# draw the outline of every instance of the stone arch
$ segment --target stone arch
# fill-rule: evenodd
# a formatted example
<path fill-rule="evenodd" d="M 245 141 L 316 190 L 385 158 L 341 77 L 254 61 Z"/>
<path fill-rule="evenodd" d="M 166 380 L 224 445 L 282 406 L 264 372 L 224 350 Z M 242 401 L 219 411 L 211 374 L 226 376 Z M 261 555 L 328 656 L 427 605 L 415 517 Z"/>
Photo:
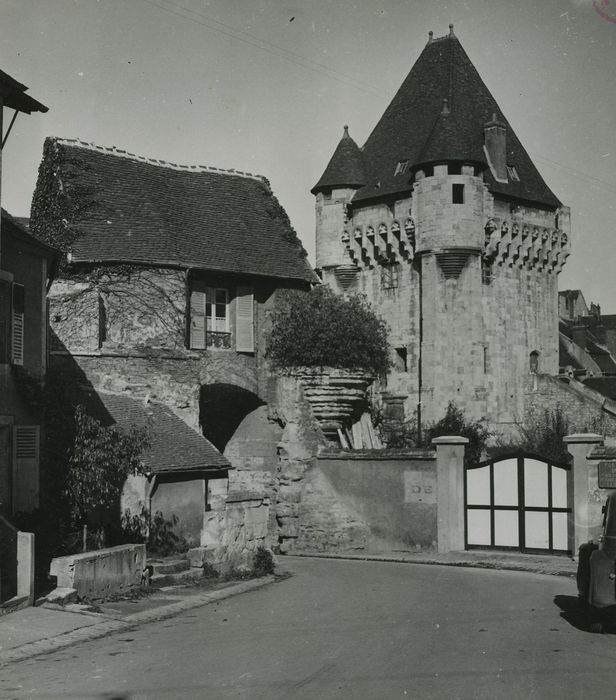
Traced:
<path fill-rule="evenodd" d="M 228 383 L 213 383 L 200 386 L 199 395 L 199 423 L 203 434 L 220 452 L 224 451 L 227 444 L 247 415 L 265 404 L 256 394 L 242 387 Z"/>

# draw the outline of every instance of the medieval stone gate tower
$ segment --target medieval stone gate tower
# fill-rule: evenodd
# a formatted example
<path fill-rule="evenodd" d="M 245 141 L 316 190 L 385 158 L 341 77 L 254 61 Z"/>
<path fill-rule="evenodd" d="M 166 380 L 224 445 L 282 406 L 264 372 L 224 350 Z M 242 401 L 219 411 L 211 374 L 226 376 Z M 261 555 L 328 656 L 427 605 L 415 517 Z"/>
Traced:
<path fill-rule="evenodd" d="M 394 365 L 382 393 L 386 406 L 407 420 L 419 411 L 423 423 L 441 418 L 449 401 L 454 401 L 471 419 L 487 418 L 493 427 L 505 431 L 524 412 L 524 391 L 533 372 L 558 373 L 558 332 L 557 277 L 569 253 L 569 211 L 548 188 L 451 29 L 447 37 L 432 37 L 363 147 L 359 148 L 346 130 L 323 174 L 312 190 L 316 198 L 316 233 L 317 265 L 324 281 L 340 293 L 363 293 L 390 326 Z"/>

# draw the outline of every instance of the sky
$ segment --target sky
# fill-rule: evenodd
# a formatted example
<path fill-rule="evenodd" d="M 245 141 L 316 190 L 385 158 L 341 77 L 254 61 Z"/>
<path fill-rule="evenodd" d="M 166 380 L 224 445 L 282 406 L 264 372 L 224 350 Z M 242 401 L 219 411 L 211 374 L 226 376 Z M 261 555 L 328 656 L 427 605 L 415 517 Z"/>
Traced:
<path fill-rule="evenodd" d="M 431 29 L 435 37 L 447 35 L 449 23 L 549 186 L 572 211 L 572 253 L 559 279 L 559 289 L 582 289 L 586 301 L 600 303 L 603 313 L 615 313 L 616 211 L 616 0 L 0 0 L 0 68 L 30 88 L 28 93 L 49 107 L 48 114 L 19 115 L 3 151 L 2 206 L 15 216 L 28 216 L 45 136 L 76 138 L 175 163 L 234 168 L 266 176 L 314 262 L 314 200 L 309 190 L 319 178 L 348 123 L 351 136 L 362 146 L 424 47 Z"/>

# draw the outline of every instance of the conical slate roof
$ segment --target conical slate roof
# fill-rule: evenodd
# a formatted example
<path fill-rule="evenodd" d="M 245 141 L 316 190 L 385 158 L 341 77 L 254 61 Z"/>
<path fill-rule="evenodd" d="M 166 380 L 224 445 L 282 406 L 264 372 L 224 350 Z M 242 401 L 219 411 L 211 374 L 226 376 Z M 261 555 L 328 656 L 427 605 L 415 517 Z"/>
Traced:
<path fill-rule="evenodd" d="M 486 170 L 486 182 L 491 192 L 553 208 L 560 206 L 560 202 L 546 184 L 465 52 L 451 27 L 450 35 L 430 40 L 362 148 L 367 178 L 365 186 L 356 193 L 354 201 L 410 191 L 413 167 L 431 162 L 460 161 L 475 162 L 487 166 L 484 150 L 484 127 L 496 114 L 506 127 L 507 163 L 515 168 L 520 181 L 509 178 L 507 184 L 495 181 L 489 169 Z M 409 167 L 399 169 L 395 166 L 406 161 Z M 445 100 L 449 114 L 442 114 Z"/>
<path fill-rule="evenodd" d="M 318 183 L 312 188 L 311 193 L 316 194 L 323 189 L 347 186 L 357 188 L 361 187 L 367 183 L 362 153 L 355 141 L 351 138 L 348 132 L 348 126 L 345 125 L 343 135 L 335 151 Z"/>

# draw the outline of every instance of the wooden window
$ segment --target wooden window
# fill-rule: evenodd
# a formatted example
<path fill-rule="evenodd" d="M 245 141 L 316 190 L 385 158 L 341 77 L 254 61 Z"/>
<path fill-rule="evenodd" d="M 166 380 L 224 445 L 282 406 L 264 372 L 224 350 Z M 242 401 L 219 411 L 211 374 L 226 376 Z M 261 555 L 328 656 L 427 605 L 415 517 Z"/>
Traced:
<path fill-rule="evenodd" d="M 25 291 L 23 286 L 18 284 L 13 284 L 12 291 L 12 363 L 18 365 L 23 365 L 24 361 L 24 328 L 25 324 L 24 311 L 24 303 Z"/>
<path fill-rule="evenodd" d="M 254 352 L 254 297 L 253 288 L 248 286 L 237 287 L 236 294 L 236 350 L 240 352 Z"/>
<path fill-rule="evenodd" d="M 210 346 L 226 348 L 230 347 L 229 314 L 228 291 L 223 288 L 206 287 L 203 291 L 195 291 L 191 292 L 190 315 L 190 348 L 195 349 L 203 349 Z"/>
<path fill-rule="evenodd" d="M 452 186 L 452 203 L 457 204 L 464 204 L 464 184 L 453 183 Z"/>
<path fill-rule="evenodd" d="M 398 162 L 395 169 L 394 175 L 402 174 L 407 171 L 409 161 L 408 160 L 404 160 Z"/>
<path fill-rule="evenodd" d="M 11 284 L 0 280 L 0 364 L 5 364 L 10 362 L 11 354 L 9 350 L 10 346 L 10 334 L 12 310 L 11 291 Z"/>
<path fill-rule="evenodd" d="M 13 431 L 13 512 L 30 512 L 38 507 L 39 482 L 40 436 L 39 426 L 14 426 Z"/>

